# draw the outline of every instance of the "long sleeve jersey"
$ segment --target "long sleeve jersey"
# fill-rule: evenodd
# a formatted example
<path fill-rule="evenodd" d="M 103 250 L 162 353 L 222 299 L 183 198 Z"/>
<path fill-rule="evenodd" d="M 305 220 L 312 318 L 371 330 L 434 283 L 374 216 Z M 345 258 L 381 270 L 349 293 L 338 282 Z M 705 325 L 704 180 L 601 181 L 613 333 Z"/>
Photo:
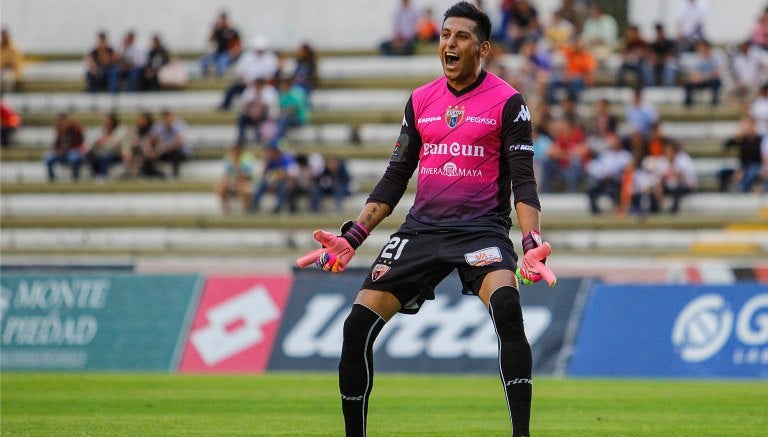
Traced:
<path fill-rule="evenodd" d="M 534 176 L 530 113 L 521 94 L 507 83 L 493 74 L 483 71 L 475 84 L 460 91 L 453 90 L 443 77 L 414 90 L 405 108 L 400 135 L 385 173 L 368 198 L 368 202 L 383 202 L 394 208 L 402 197 L 414 172 L 418 168 L 416 198 L 410 210 L 404 226 L 415 230 L 484 229 L 508 234 L 511 227 L 511 199 L 514 192 L 514 203 L 523 202 L 540 210 L 536 182 Z"/>

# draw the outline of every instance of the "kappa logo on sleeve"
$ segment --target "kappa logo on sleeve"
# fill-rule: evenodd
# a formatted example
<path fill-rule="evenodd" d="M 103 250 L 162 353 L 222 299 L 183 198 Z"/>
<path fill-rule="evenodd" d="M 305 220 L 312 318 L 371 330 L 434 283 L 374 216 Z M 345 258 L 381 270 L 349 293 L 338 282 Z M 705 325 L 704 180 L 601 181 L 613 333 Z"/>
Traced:
<path fill-rule="evenodd" d="M 498 247 L 489 247 L 477 251 L 465 254 L 465 259 L 468 264 L 476 267 L 483 266 L 502 261 L 502 257 Z"/>
<path fill-rule="evenodd" d="M 531 116 L 528 107 L 525 105 L 521 105 L 521 109 L 516 117 L 513 121 L 513 122 L 524 121 L 531 121 Z"/>

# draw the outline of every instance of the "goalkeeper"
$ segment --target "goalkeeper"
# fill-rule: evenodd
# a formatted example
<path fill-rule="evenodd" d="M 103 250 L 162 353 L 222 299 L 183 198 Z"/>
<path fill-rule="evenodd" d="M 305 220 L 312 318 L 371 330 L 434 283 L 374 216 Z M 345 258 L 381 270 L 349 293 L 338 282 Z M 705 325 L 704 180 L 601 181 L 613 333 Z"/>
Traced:
<path fill-rule="evenodd" d="M 328 271 L 342 272 L 358 248 L 374 228 L 391 213 L 403 195 L 413 173 L 418 169 L 416 198 L 403 224 L 389 239 L 376 258 L 344 324 L 344 337 L 339 369 L 339 385 L 347 436 L 365 436 L 368 402 L 373 384 L 373 343 L 385 323 L 397 313 L 416 314 L 425 301 L 433 299 L 435 286 L 455 269 L 459 272 L 464 294 L 477 295 L 486 306 L 499 339 L 499 364 L 514 436 L 528 436 L 532 389 L 532 360 L 530 346 L 525 335 L 517 280 L 528 284 L 544 279 L 552 286 L 556 278 L 543 262 L 551 249 L 540 235 L 540 206 L 532 163 L 533 154 L 530 114 L 522 96 L 506 82 L 481 67 L 490 50 L 491 25 L 487 16 L 470 3 L 461 1 L 445 11 L 438 49 L 444 75 L 413 91 L 405 107 L 401 132 L 385 173 L 370 195 L 357 219 L 343 224 L 340 235 L 318 230 L 313 236 L 323 246 L 296 260 L 299 268 L 315 264 Z M 512 200 L 522 238 L 523 259 L 519 262 L 510 239 Z"/>

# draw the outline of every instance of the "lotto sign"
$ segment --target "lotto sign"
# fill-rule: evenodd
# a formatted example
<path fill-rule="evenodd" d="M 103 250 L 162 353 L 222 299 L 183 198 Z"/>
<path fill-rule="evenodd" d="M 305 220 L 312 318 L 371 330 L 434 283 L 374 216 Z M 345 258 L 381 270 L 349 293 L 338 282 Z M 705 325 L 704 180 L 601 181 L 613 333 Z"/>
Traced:
<path fill-rule="evenodd" d="M 730 286 L 597 286 L 586 309 L 570 368 L 570 374 L 582 376 L 654 376 L 749 377 L 768 378 L 768 286 L 754 283 L 738 283 Z"/>
<path fill-rule="evenodd" d="M 291 279 L 287 277 L 209 277 L 206 282 L 204 291 L 197 313 L 190 331 L 189 338 L 181 360 L 180 371 L 191 372 L 224 371 L 228 372 L 249 371 L 263 371 L 266 367 L 277 331 L 290 291 Z"/>

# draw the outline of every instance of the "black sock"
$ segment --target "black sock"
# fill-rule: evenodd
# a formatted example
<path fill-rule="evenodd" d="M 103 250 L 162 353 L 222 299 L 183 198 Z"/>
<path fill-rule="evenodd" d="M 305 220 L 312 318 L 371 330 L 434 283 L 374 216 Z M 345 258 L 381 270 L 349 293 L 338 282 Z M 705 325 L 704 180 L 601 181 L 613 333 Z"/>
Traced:
<path fill-rule="evenodd" d="M 373 343 L 386 322 L 377 314 L 363 305 L 354 304 L 344 324 L 344 338 L 339 366 L 339 382 L 345 426 L 347 436 L 362 437 L 366 435 L 368 401 L 373 385 Z"/>
<path fill-rule="evenodd" d="M 532 360 L 531 349 L 524 332 L 522 310 L 518 291 L 510 286 L 505 286 L 495 290 L 490 299 L 489 311 L 499 340 L 499 361 L 500 373 L 507 400 L 513 432 L 513 436 L 529 436 L 529 428 L 532 392 Z"/>

